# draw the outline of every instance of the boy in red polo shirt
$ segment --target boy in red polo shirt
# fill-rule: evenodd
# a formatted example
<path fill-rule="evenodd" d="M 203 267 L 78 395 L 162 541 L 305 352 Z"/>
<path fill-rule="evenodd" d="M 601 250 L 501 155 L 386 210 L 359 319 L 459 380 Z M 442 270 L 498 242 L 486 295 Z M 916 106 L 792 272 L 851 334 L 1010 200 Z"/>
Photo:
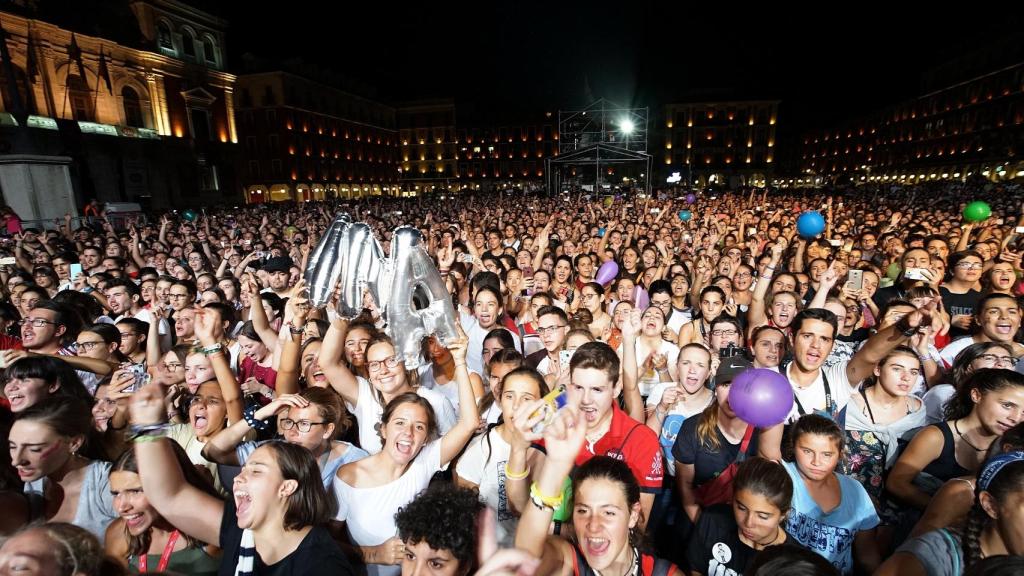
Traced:
<path fill-rule="evenodd" d="M 617 399 L 622 390 L 619 380 L 620 366 L 618 356 L 609 346 L 601 342 L 590 342 L 581 346 L 574 352 L 570 365 L 571 382 L 567 387 L 568 403 L 578 408 L 587 425 L 587 439 L 576 459 L 576 464 L 580 465 L 597 455 L 606 455 L 622 460 L 629 466 L 641 488 L 640 500 L 645 523 L 657 492 L 662 489 L 663 461 L 657 435 L 642 423 L 631 418 L 618 407 Z M 516 432 L 506 469 L 506 488 L 509 499 L 518 510 L 523 510 L 529 501 L 529 477 L 535 477 L 543 466 L 545 458 L 543 440 L 531 430 L 539 419 L 532 416 L 541 403 L 531 403 L 520 407 L 514 419 Z"/>

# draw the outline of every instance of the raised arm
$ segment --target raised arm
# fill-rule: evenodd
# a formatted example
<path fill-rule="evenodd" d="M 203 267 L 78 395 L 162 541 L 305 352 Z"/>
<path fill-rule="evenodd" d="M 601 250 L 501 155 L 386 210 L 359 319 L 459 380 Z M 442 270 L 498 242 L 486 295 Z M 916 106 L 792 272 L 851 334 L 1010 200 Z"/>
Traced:
<path fill-rule="evenodd" d="M 243 400 L 240 387 L 228 361 L 227 352 L 220 340 L 223 335 L 215 314 L 209 310 L 197 309 L 194 325 L 194 330 L 201 346 L 208 350 L 205 354 L 211 363 L 223 397 L 227 411 L 228 421 L 232 423 L 241 420 L 243 416 Z"/>
<path fill-rule="evenodd" d="M 763 274 L 759 276 L 752 295 L 750 307 L 748 313 L 749 326 L 754 327 L 767 323 L 766 307 L 765 300 L 766 296 L 771 284 L 774 272 L 778 266 L 786 246 L 783 240 L 779 239 L 771 248 L 771 259 Z"/>
<path fill-rule="evenodd" d="M 152 385 L 143 388 L 132 396 L 130 408 L 132 421 L 137 426 L 155 426 L 154 432 L 136 439 L 134 446 L 144 493 L 149 501 L 174 527 L 203 542 L 217 544 L 219 539 L 224 502 L 191 485 L 186 481 L 170 444 L 172 440 L 160 436 L 160 431 L 167 432 L 159 426 L 164 423 L 165 411 L 160 386 Z"/>
<path fill-rule="evenodd" d="M 160 341 L 159 326 L 166 316 L 166 312 L 158 305 L 153 305 L 150 310 L 152 320 L 149 324 L 146 343 L 146 362 L 150 370 L 154 370 L 160 361 L 164 352 L 161 348 Z"/>
<path fill-rule="evenodd" d="M 636 342 L 641 324 L 642 310 L 631 310 L 628 317 L 622 326 L 622 365 L 623 395 L 627 414 L 636 420 L 644 422 L 644 407 L 643 400 L 639 391 L 639 370 L 636 355 Z"/>
<path fill-rule="evenodd" d="M 324 337 L 319 358 L 319 364 L 333 389 L 340 394 L 346 403 L 353 406 L 357 405 L 359 385 L 356 378 L 345 364 L 344 353 L 344 343 L 348 331 L 349 321 L 343 318 L 338 318 L 333 321 Z"/>
<path fill-rule="evenodd" d="M 582 448 L 586 433 L 586 426 L 576 410 L 569 406 L 559 411 L 554 420 L 544 428 L 544 439 L 547 456 L 544 466 L 535 477 L 534 492 L 542 501 L 542 506 L 529 504 L 524 507 L 517 529 L 515 543 L 517 548 L 525 550 L 533 557 L 541 558 L 541 568 L 537 574 L 548 574 L 559 573 L 566 560 L 566 554 L 570 549 L 566 541 L 547 537 L 555 508 L 562 505 L 562 486 L 575 464 L 575 457 Z"/>
<path fill-rule="evenodd" d="M 447 464 L 459 454 L 471 438 L 479 425 L 479 415 L 475 396 L 469 374 L 466 359 L 469 340 L 458 323 L 456 323 L 459 336 L 449 347 L 455 363 L 455 379 L 458 386 L 459 400 L 459 411 L 457 423 L 441 438 L 441 459 L 442 465 Z"/>
<path fill-rule="evenodd" d="M 248 273 L 245 278 L 253 301 L 250 307 L 250 318 L 253 322 L 253 326 L 262 343 L 266 346 L 271 353 L 275 352 L 277 347 L 277 334 L 271 327 L 264 307 L 261 299 L 258 284 L 252 274 Z"/>

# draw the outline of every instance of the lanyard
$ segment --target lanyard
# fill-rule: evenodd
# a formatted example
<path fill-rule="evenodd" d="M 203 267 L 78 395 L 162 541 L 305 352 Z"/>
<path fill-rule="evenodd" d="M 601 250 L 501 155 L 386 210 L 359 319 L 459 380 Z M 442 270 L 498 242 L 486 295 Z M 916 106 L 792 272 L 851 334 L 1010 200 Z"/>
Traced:
<path fill-rule="evenodd" d="M 161 556 L 156 572 L 164 572 L 166 569 L 175 546 L 176 542 L 180 535 L 179 531 L 175 530 L 169 537 Z M 148 558 L 146 553 L 139 556 L 139 573 L 147 573 L 148 569 Z"/>
<path fill-rule="evenodd" d="M 824 412 L 828 414 L 831 419 L 835 420 L 835 415 L 829 382 L 823 368 L 822 367 L 821 372 L 825 395 L 825 400 L 826 404 Z M 798 412 L 802 416 L 807 414 L 794 390 L 794 399 Z"/>

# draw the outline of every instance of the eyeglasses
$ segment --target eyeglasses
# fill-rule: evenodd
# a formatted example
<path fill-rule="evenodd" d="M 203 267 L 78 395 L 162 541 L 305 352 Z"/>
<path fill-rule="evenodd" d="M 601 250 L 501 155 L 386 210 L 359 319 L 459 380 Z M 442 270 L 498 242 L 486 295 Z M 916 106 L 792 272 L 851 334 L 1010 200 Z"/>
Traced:
<path fill-rule="evenodd" d="M 738 331 L 734 329 L 728 330 L 715 330 L 711 332 L 711 335 L 717 337 L 723 337 L 723 336 L 727 337 L 736 336 L 738 333 Z"/>
<path fill-rule="evenodd" d="M 997 366 L 1014 366 L 1019 359 L 1011 356 L 1000 356 L 992 354 L 982 354 L 977 357 L 978 360 L 983 360 Z"/>
<path fill-rule="evenodd" d="M 20 325 L 24 326 L 30 324 L 36 328 L 41 328 L 48 324 L 53 325 L 59 325 L 58 323 L 44 319 L 40 318 L 24 318 L 19 321 Z"/>
<path fill-rule="evenodd" d="M 121 337 L 128 336 L 139 336 L 140 334 L 141 333 L 130 331 L 124 331 L 126 332 L 121 332 Z"/>
<path fill-rule="evenodd" d="M 103 340 L 99 341 L 75 342 L 75 350 L 82 350 L 87 352 L 92 350 L 101 345 L 105 344 Z"/>
<path fill-rule="evenodd" d="M 369 372 L 376 372 L 381 370 L 382 366 L 386 366 L 387 369 L 392 369 L 398 366 L 401 361 L 401 356 L 397 355 L 392 357 L 377 361 L 371 361 L 367 362 L 367 367 Z"/>
<path fill-rule="evenodd" d="M 287 418 L 279 420 L 280 427 L 284 430 L 290 430 L 296 426 L 301 433 L 308 433 L 314 425 L 323 425 L 327 423 L 323 421 L 319 422 L 313 422 L 306 420 L 301 420 L 297 421 Z"/>
<path fill-rule="evenodd" d="M 178 294 L 170 293 L 167 297 L 174 299 L 184 299 L 188 297 L 188 294 Z"/>
<path fill-rule="evenodd" d="M 167 371 L 175 371 L 182 368 L 184 364 L 178 363 L 164 363 L 163 366 Z"/>
<path fill-rule="evenodd" d="M 753 274 L 744 272 L 745 273 L 738 273 L 734 276 L 737 278 L 748 278 L 752 276 L 752 275 Z"/>
<path fill-rule="evenodd" d="M 975 269 L 979 269 L 979 270 L 983 268 L 983 263 L 961 262 L 956 265 L 957 268 L 967 270 Z"/>
<path fill-rule="evenodd" d="M 539 335 L 544 335 L 553 334 L 555 330 L 561 328 L 565 328 L 567 325 L 553 325 L 555 326 L 541 327 L 536 328 Z"/>

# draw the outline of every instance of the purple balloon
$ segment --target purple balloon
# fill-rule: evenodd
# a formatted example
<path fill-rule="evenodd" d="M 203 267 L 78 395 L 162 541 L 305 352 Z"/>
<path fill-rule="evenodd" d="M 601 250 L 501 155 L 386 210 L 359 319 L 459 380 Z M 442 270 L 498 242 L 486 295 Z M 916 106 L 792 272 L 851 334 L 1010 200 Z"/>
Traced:
<path fill-rule="evenodd" d="M 618 276 L 619 269 L 617 263 L 613 261 L 608 261 L 601 265 L 595 277 L 595 281 L 603 286 L 608 284 Z"/>
<path fill-rule="evenodd" d="M 696 195 L 692 193 L 688 193 L 685 198 L 687 203 L 692 204 L 696 202 Z"/>
<path fill-rule="evenodd" d="M 650 301 L 648 292 L 644 288 L 640 287 L 635 287 L 635 308 L 642 310 L 647 308 Z"/>
<path fill-rule="evenodd" d="M 728 399 L 731 408 L 739 418 L 756 427 L 769 427 L 783 422 L 791 411 L 794 401 L 794 394 L 788 379 L 781 374 L 769 369 L 751 368 L 736 376 L 730 387 Z"/>

